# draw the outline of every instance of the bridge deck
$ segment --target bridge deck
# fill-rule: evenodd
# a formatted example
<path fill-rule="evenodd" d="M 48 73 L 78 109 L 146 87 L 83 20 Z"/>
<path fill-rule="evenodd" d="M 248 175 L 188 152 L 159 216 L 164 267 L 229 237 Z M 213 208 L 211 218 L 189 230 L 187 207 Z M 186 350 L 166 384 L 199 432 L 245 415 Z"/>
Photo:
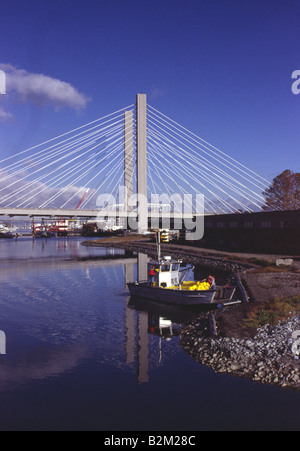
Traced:
<path fill-rule="evenodd" d="M 0 208 L 0 216 L 17 217 L 42 217 L 59 218 L 63 217 L 78 218 L 98 218 L 107 217 L 112 218 L 116 217 L 121 218 L 136 217 L 137 213 L 122 211 L 96 210 L 85 210 L 63 209 L 50 209 L 28 208 Z M 200 214 L 173 212 L 148 212 L 148 218 L 153 219 L 157 218 L 168 219 L 192 219 L 198 216 L 204 216 Z"/>

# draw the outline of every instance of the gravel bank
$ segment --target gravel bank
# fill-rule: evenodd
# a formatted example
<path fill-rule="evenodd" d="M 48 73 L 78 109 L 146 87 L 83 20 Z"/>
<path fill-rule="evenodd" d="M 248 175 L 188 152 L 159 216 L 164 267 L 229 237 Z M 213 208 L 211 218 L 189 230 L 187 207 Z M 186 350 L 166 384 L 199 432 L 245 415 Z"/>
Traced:
<path fill-rule="evenodd" d="M 212 339 L 208 337 L 207 319 L 203 318 L 188 325 L 181 332 L 180 345 L 196 361 L 211 368 L 216 372 L 229 374 L 250 379 L 262 383 L 273 384 L 285 388 L 300 390 L 299 360 L 299 352 L 295 351 L 296 340 L 293 336 L 294 331 L 300 331 L 300 317 L 299 315 L 288 321 L 282 322 L 275 327 L 265 326 L 257 330 L 256 336 L 252 339 L 242 339 L 223 337 Z"/>

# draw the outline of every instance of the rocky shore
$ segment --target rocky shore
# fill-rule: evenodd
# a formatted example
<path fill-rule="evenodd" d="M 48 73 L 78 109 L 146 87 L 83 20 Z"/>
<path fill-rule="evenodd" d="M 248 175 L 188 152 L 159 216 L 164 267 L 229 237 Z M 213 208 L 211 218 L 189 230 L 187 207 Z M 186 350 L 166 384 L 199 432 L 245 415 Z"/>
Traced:
<path fill-rule="evenodd" d="M 194 264 L 213 269 L 213 268 L 234 273 L 235 272 L 240 272 L 253 267 L 253 264 L 241 261 L 237 258 L 231 258 L 229 259 L 217 252 L 215 254 L 211 254 L 212 251 L 206 252 L 196 247 L 170 244 L 162 244 L 161 248 L 164 255 L 170 255 L 174 258 L 179 259 L 191 264 Z M 132 240 L 121 238 L 109 238 L 111 239 L 98 240 L 94 240 L 83 242 L 81 245 L 93 247 L 114 247 L 138 253 L 143 253 L 155 258 L 157 257 L 157 245 L 145 239 L 136 240 Z"/>
<path fill-rule="evenodd" d="M 257 382 L 271 384 L 296 390 L 300 390 L 299 357 L 299 346 L 294 335 L 296 331 L 300 331 L 300 317 L 299 315 L 287 321 L 272 327 L 268 325 L 258 329 L 254 338 L 242 339 L 226 337 L 210 338 L 206 318 L 199 319 L 182 329 L 180 341 L 182 348 L 198 362 L 211 368 L 217 373 L 227 373 L 232 375 L 250 379 Z"/>

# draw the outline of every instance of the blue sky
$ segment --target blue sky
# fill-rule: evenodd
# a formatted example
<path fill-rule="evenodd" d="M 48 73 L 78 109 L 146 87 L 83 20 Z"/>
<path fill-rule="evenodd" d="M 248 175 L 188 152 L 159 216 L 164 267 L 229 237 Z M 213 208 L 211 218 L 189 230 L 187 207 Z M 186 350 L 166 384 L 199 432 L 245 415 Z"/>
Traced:
<path fill-rule="evenodd" d="M 300 139 L 300 96 L 292 94 L 292 72 L 300 69 L 299 43 L 300 35 L 300 12 L 299 1 L 291 0 L 86 0 L 10 0 L 1 2 L 0 27 L 0 68 L 8 68 L 15 77 L 15 85 L 0 101 L 2 116 L 0 123 L 0 155 L 4 157 L 13 154 L 133 103 L 138 92 L 148 94 L 148 103 L 269 180 L 287 168 L 300 173 L 299 143 Z M 43 76 L 49 87 L 54 79 L 66 83 L 68 94 L 67 98 L 53 97 L 47 92 L 41 92 L 37 99 L 30 90 L 23 91 L 22 77 L 32 81 L 36 75 Z"/>

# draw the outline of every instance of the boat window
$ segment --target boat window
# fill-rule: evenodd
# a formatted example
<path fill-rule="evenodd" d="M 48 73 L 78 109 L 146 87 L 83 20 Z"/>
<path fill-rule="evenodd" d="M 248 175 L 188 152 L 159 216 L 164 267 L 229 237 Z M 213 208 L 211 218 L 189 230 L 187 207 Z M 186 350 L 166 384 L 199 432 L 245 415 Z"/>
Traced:
<path fill-rule="evenodd" d="M 173 264 L 172 267 L 173 272 L 174 271 L 178 271 L 179 267 L 179 265 L 177 264 Z"/>
<path fill-rule="evenodd" d="M 169 272 L 170 270 L 170 265 L 165 265 L 161 266 L 161 272 Z"/>

